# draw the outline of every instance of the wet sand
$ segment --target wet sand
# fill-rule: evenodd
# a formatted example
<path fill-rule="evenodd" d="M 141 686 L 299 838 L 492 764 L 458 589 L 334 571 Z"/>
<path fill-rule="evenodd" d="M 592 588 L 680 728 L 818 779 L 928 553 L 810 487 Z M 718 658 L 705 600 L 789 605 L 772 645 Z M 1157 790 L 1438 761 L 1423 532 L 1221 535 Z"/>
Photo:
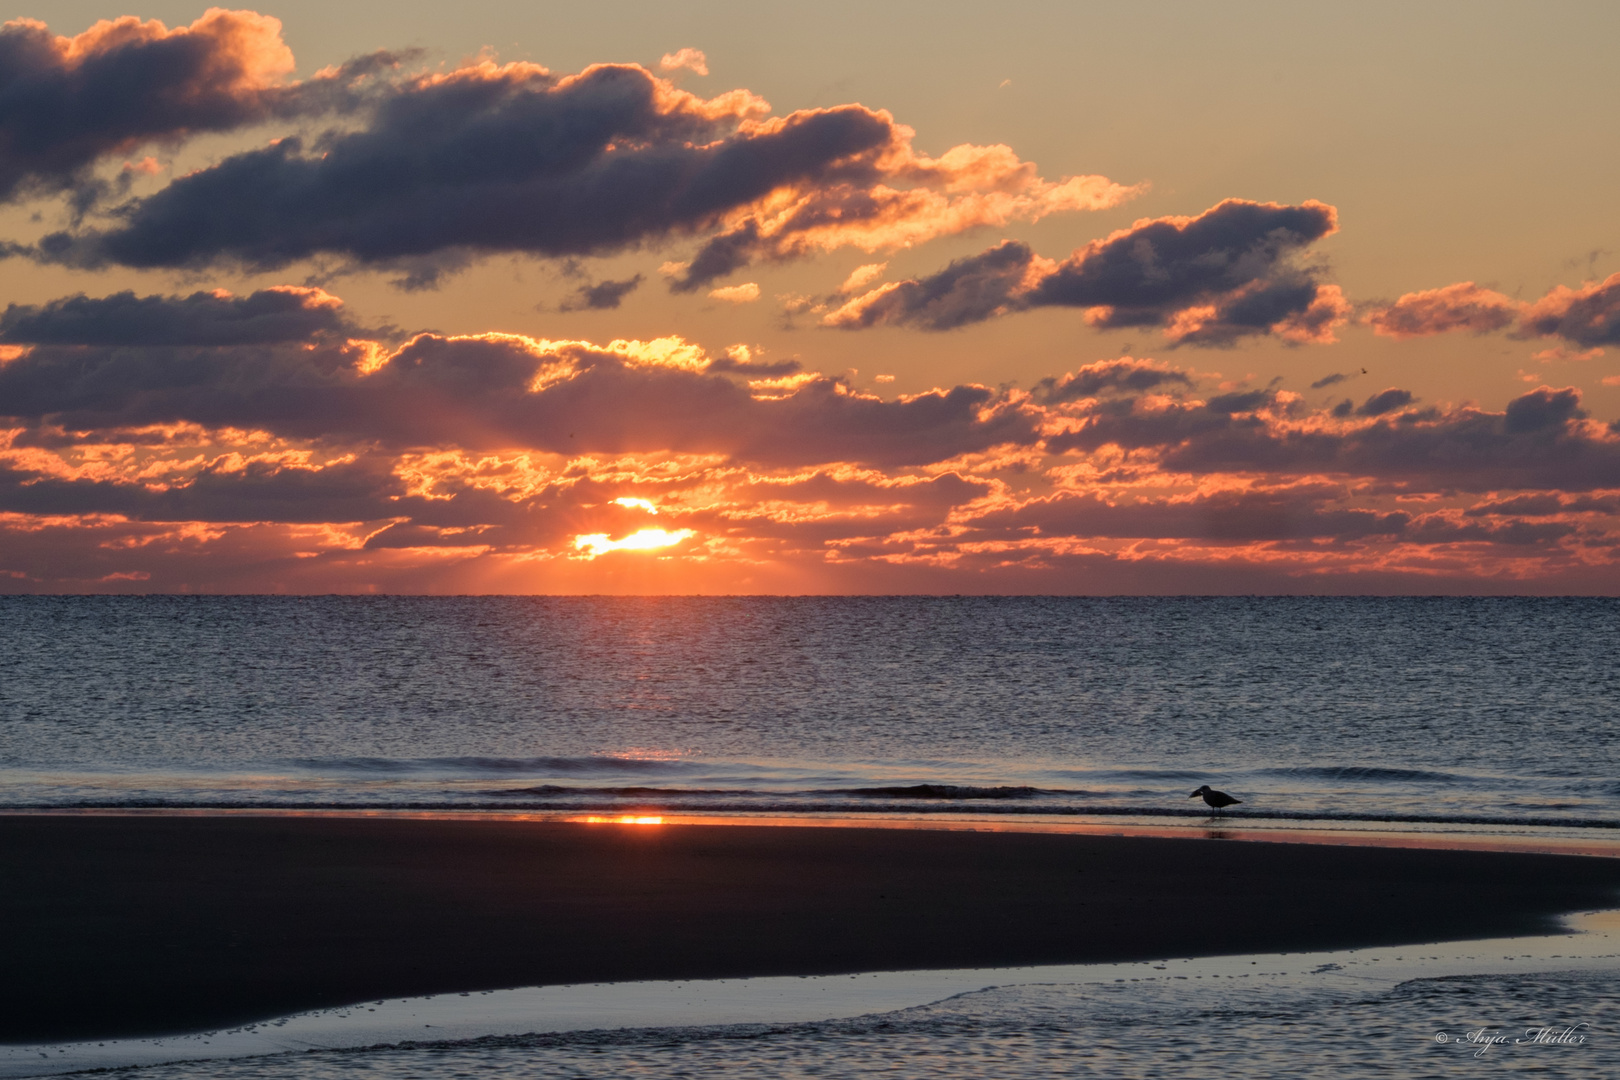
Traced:
<path fill-rule="evenodd" d="M 321 817 L 0 815 L 0 920 L 8 941 L 0 993 L 0 1042 L 35 1042 L 191 1031 L 370 999 L 544 984 L 1069 963 L 1337 948 L 1531 934 L 1553 930 L 1561 913 L 1618 905 L 1620 859 L 1516 853 L 1081 835 L 773 826 L 593 825 L 547 822 Z"/>

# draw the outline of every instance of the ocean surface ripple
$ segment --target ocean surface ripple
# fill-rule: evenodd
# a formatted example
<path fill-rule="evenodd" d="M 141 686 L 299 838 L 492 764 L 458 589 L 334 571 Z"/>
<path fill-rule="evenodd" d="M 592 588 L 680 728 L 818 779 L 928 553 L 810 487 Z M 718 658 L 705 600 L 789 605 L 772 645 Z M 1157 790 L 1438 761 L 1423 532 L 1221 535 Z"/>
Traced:
<path fill-rule="evenodd" d="M 1206 781 L 1245 800 L 1228 817 L 1610 829 L 1620 826 L 1619 679 L 1620 601 L 1596 599 L 1309 598 L 550 598 L 0 597 L 0 804 L 11 807 L 284 807 L 732 812 L 1203 816 L 1187 793 Z"/>

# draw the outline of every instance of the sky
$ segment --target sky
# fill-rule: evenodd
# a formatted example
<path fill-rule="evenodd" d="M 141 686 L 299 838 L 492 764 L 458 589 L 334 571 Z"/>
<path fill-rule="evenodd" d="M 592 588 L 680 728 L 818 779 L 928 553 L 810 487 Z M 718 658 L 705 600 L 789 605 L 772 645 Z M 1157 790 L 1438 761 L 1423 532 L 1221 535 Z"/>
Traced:
<path fill-rule="evenodd" d="M 1620 30 L 1612 3 L 815 3 L 268 2 L 254 11 L 55 0 L 0 31 L 0 593 L 1615 594 L 1620 588 L 1620 76 L 1607 53 Z"/>

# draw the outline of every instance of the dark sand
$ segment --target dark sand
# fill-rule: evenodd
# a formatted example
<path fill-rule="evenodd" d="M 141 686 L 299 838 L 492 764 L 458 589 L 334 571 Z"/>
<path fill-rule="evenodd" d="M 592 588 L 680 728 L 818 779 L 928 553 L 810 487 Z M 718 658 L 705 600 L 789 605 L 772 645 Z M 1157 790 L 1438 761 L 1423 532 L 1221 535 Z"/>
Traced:
<path fill-rule="evenodd" d="M 0 922 L 5 940 L 0 1042 L 33 1042 L 198 1030 L 368 999 L 539 984 L 1083 962 L 1410 943 L 1550 931 L 1558 913 L 1616 905 L 1620 860 L 1589 857 L 1126 837 L 795 827 L 603 825 L 373 818 L 48 816 L 0 816 Z"/>

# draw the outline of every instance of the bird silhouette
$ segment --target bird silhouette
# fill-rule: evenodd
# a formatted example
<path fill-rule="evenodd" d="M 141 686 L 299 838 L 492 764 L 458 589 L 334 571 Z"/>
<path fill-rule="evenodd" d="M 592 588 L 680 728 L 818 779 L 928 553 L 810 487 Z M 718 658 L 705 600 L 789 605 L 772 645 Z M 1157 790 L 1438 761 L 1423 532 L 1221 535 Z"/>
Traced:
<path fill-rule="evenodd" d="M 1212 789 L 1206 784 L 1193 792 L 1188 798 L 1195 798 L 1202 797 L 1205 803 L 1217 812 L 1221 812 L 1227 806 L 1241 803 L 1242 801 L 1223 792 Z"/>

